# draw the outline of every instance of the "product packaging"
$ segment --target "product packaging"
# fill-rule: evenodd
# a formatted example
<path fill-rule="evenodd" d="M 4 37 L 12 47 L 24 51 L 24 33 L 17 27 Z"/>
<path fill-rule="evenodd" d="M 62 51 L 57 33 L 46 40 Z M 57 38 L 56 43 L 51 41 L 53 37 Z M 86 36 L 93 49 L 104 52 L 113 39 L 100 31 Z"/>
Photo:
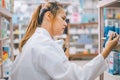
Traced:
<path fill-rule="evenodd" d="M 118 60 L 119 56 L 118 58 L 118 52 L 114 51 L 111 51 L 110 55 L 108 57 L 108 69 L 109 67 L 108 72 L 112 74 L 114 74 L 112 75 L 118 74 L 119 70 Z"/>

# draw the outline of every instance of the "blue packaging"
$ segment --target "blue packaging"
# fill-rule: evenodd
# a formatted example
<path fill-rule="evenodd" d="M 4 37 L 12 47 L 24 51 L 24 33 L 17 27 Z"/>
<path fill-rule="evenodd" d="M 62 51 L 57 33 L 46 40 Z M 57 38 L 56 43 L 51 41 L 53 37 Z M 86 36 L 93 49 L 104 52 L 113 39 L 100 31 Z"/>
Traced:
<path fill-rule="evenodd" d="M 109 67 L 108 71 L 109 73 L 114 75 L 117 74 L 118 74 L 119 70 L 118 57 L 118 52 L 114 51 L 111 51 L 111 52 L 108 59 L 109 60 L 108 64 L 109 62 L 109 66 L 108 69 Z"/>
<path fill-rule="evenodd" d="M 107 37 L 109 31 L 114 31 L 115 33 L 115 29 L 114 20 L 110 19 L 106 19 L 105 22 L 104 33 L 104 37 Z"/>
<path fill-rule="evenodd" d="M 117 18 L 114 24 L 115 26 L 115 32 L 118 34 L 120 34 L 120 20 L 118 19 Z"/>
<path fill-rule="evenodd" d="M 120 35 L 120 20 L 118 20 L 118 23 L 119 33 Z"/>
<path fill-rule="evenodd" d="M 119 65 L 118 71 L 119 76 L 120 74 L 120 51 L 118 54 L 118 67 Z"/>
<path fill-rule="evenodd" d="M 119 33 L 120 35 L 119 30 L 118 22 L 115 22 L 115 31 L 118 35 Z"/>
<path fill-rule="evenodd" d="M 109 26 L 105 26 L 104 29 L 104 37 L 108 37 L 107 36 L 109 30 Z"/>
<path fill-rule="evenodd" d="M 105 47 L 105 45 L 109 38 L 109 36 L 107 36 L 103 44 L 103 47 Z"/>
<path fill-rule="evenodd" d="M 119 63 L 119 68 L 118 75 L 120 75 L 120 65 Z"/>

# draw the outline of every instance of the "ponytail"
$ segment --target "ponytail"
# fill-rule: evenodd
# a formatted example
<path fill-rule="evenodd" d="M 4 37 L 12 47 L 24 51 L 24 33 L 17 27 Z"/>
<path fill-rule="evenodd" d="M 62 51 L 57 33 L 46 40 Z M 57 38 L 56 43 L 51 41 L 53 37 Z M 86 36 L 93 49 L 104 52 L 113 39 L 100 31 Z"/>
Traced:
<path fill-rule="evenodd" d="M 38 19 L 40 11 L 42 7 L 42 5 L 38 6 L 38 7 L 34 12 L 31 19 L 25 34 L 21 41 L 19 45 L 19 50 L 21 53 L 22 49 L 22 48 L 27 41 L 33 34 L 38 26 Z"/>

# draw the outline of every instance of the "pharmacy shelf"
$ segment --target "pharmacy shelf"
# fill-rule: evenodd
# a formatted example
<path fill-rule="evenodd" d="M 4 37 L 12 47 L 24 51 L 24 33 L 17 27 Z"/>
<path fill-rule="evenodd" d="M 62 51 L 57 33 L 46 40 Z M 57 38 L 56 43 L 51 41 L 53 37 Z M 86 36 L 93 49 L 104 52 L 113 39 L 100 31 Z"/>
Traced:
<path fill-rule="evenodd" d="M 95 53 L 86 54 L 80 53 L 76 53 L 78 54 L 70 54 L 69 56 L 69 60 L 78 59 L 76 58 L 80 59 L 85 58 L 90 58 L 90 59 L 95 57 L 99 54 Z"/>
<path fill-rule="evenodd" d="M 117 9 L 120 9 L 120 0 L 102 0 L 102 1 L 99 1 L 99 3 L 97 7 L 98 7 L 98 18 L 99 20 L 98 20 L 98 27 L 99 27 L 99 49 L 98 50 L 99 50 L 99 53 L 101 53 L 103 49 L 103 46 L 102 45 L 103 45 L 104 41 L 106 38 L 104 37 L 104 17 L 103 16 L 104 16 L 104 8 L 112 8 L 112 9 L 114 8 L 115 9 L 117 8 Z M 120 76 L 115 76 L 113 75 L 113 76 L 108 76 L 111 77 L 112 79 L 109 80 L 119 80 L 120 79 Z M 104 80 L 104 74 L 103 74 L 100 76 L 100 80 Z M 117 50 L 120 50 L 120 48 L 119 48 L 119 44 L 118 47 L 115 48 L 115 50 L 117 49 Z M 115 77 L 117 77 L 115 78 Z M 116 78 L 118 78 L 116 79 Z M 108 73 L 109 74 L 109 73 Z"/>
<path fill-rule="evenodd" d="M 77 35 L 84 34 L 89 35 L 90 34 L 94 35 L 98 35 L 98 32 L 87 32 L 83 31 L 85 32 L 74 33 L 70 33 L 70 35 Z"/>
<path fill-rule="evenodd" d="M 113 75 L 105 71 L 104 75 L 105 73 L 105 77 L 106 76 L 110 78 L 107 80 L 120 80 L 120 75 Z M 106 80 L 106 79 L 105 78 L 105 80 Z"/>
<path fill-rule="evenodd" d="M 20 40 L 18 39 L 16 39 L 12 42 L 15 44 L 19 44 Z"/>
<path fill-rule="evenodd" d="M 112 8 L 110 7 L 118 8 L 118 6 L 120 10 L 120 5 L 117 4 L 120 4 L 120 0 L 103 0 L 101 1 L 100 1 L 98 5 L 98 8 L 99 12 L 98 10 L 99 14 L 98 12 L 99 20 L 98 21 L 99 31 L 100 29 L 99 34 L 99 43 L 100 41 L 99 46 L 100 44 L 99 49 L 100 50 L 99 53 L 101 53 L 102 49 L 103 40 L 106 38 L 103 38 L 104 33 L 103 35 L 104 31 L 104 28 L 103 30 L 104 25 L 104 21 L 103 14 L 104 16 L 103 10 L 104 12 L 103 8 Z"/>
<path fill-rule="evenodd" d="M 120 0 L 103 0 L 99 2 L 98 7 L 120 7 Z"/>
<path fill-rule="evenodd" d="M 80 44 L 76 42 L 70 42 L 69 45 L 72 45 L 70 46 L 75 45 L 77 46 L 78 45 L 84 46 L 82 45 L 88 45 L 88 44 L 81 44 L 83 43 Z M 89 45 L 93 45 L 94 44 L 90 44 Z"/>
<path fill-rule="evenodd" d="M 83 8 L 83 10 L 97 10 L 97 8 Z"/>
<path fill-rule="evenodd" d="M 9 38 L 10 37 L 6 37 L 1 39 L 0 37 L 0 40 L 5 41 L 3 40 L 8 40 Z"/>
<path fill-rule="evenodd" d="M 99 23 L 95 22 L 89 22 L 91 23 L 87 23 L 75 24 L 69 24 L 70 27 L 75 27 L 86 26 L 95 25 L 96 24 L 97 25 Z M 96 25 L 95 27 L 97 27 Z"/>
<path fill-rule="evenodd" d="M 46 2 L 39 2 L 41 3 L 35 2 L 23 2 L 22 4 L 34 5 L 38 5 L 42 3 L 44 4 Z M 63 7 L 70 5 L 72 3 L 70 2 L 61 2 L 59 3 L 63 5 L 61 6 L 65 6 Z"/>
<path fill-rule="evenodd" d="M 92 59 L 94 56 L 95 53 L 93 52 L 94 53 L 88 52 L 90 54 L 84 54 L 84 50 L 85 52 L 89 50 L 84 48 L 87 46 L 85 45 L 89 45 L 91 44 L 86 42 L 82 44 L 80 43 L 81 44 L 77 43 L 76 39 L 80 38 L 78 37 L 84 34 L 87 35 L 88 35 L 92 37 L 94 36 L 95 38 L 97 34 L 98 36 L 98 32 L 96 32 L 98 25 L 98 23 L 96 22 L 89 22 L 91 23 L 87 23 L 73 24 L 69 24 L 69 39 L 70 37 L 69 46 L 70 46 L 69 53 L 69 59 L 71 60 L 76 58 L 77 59 L 83 59 L 87 58 Z M 76 51 L 74 52 L 71 51 L 72 46 L 73 47 L 76 47 Z M 89 28 L 93 28 L 94 29 L 89 29 Z M 81 27 L 84 29 L 79 28 Z M 95 41 L 97 39 L 96 37 Z M 89 49 L 91 49 L 90 47 Z M 82 48 L 82 52 L 81 50 Z M 91 57 L 92 55 L 93 57 Z"/>
<path fill-rule="evenodd" d="M 10 13 L 7 9 L 1 8 L 0 9 L 0 15 L 6 17 L 4 18 L 11 19 L 12 17 L 12 13 Z"/>
<path fill-rule="evenodd" d="M 2 33 L 0 33 L 0 65 L 1 63 L 0 68 L 0 80 L 4 80 L 4 77 L 6 77 L 4 74 L 4 66 L 3 62 L 4 62 L 2 59 L 3 53 L 3 49 L 4 43 L 8 42 L 6 41 L 10 39 L 10 46 L 11 50 L 10 48 L 11 57 L 10 57 L 13 62 L 13 34 L 12 36 L 13 31 L 12 20 L 12 13 L 8 10 L 4 8 L 2 8 L 0 7 L 0 32 L 2 32 L 1 30 L 3 30 L 1 29 L 5 27 L 1 26 L 2 24 L 2 19 L 3 17 L 9 21 L 10 32 L 10 36 L 9 34 L 10 37 L 4 37 L 3 39 Z"/>
<path fill-rule="evenodd" d="M 70 42 L 70 45 L 86 45 L 84 44 L 79 44 L 76 42 Z"/>

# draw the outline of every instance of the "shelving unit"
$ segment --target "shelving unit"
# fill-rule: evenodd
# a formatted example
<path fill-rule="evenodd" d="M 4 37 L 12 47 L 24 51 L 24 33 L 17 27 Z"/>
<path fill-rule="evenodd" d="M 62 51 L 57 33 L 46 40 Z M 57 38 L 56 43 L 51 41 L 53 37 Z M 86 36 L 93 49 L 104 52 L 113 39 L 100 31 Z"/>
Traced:
<path fill-rule="evenodd" d="M 98 27 L 97 29 L 98 23 L 96 22 L 91 22 L 93 23 L 89 23 L 73 24 L 69 24 L 69 58 L 70 60 L 75 59 L 83 59 L 87 58 L 85 59 L 90 59 L 96 56 L 97 56 L 98 44 L 97 46 L 98 42 L 98 31 L 97 33 Z M 87 39 L 85 37 L 86 35 Z"/>
<path fill-rule="evenodd" d="M 4 68 L 3 61 L 3 49 L 4 43 L 8 40 L 10 40 L 10 49 L 11 57 L 10 57 L 12 61 L 13 59 L 13 54 L 12 56 L 13 50 L 12 51 L 13 45 L 13 34 L 12 36 L 13 32 L 12 21 L 12 13 L 6 9 L 5 8 L 1 8 L 0 6 L 0 72 L 1 76 L 0 74 L 0 79 L 4 79 L 5 76 L 4 75 L 3 66 Z M 9 36 L 10 35 L 9 37 L 3 37 L 2 32 L 2 31 L 4 27 L 2 25 L 2 18 L 4 18 L 8 20 L 9 22 L 10 32 Z"/>
<path fill-rule="evenodd" d="M 101 53 L 103 49 L 103 47 L 102 46 L 105 38 L 104 37 L 104 16 L 103 18 L 104 14 L 104 9 L 107 8 L 111 8 L 115 9 L 116 8 L 120 8 L 120 0 L 101 0 L 103 1 L 99 1 L 98 8 L 98 17 L 99 21 L 98 19 L 99 31 L 99 53 Z M 116 80 L 114 79 L 118 80 L 115 78 L 119 78 L 120 80 L 120 77 L 118 76 L 113 76 L 112 74 L 113 78 L 112 76 L 113 79 L 111 80 Z M 104 75 L 103 73 L 100 77 L 100 80 L 104 80 Z M 111 75 L 110 76 L 111 78 Z"/>
<path fill-rule="evenodd" d="M 27 25 L 19 22 L 20 23 L 16 26 L 18 27 L 14 26 L 15 28 L 13 31 L 14 39 L 13 43 L 18 44 L 19 44 L 20 41 L 25 33 L 25 31 L 27 27 Z"/>
<path fill-rule="evenodd" d="M 98 2 L 98 0 L 80 0 L 80 5 L 82 9 L 82 11 L 80 15 L 83 16 L 81 18 L 82 20 L 81 21 L 82 23 L 93 22 L 97 22 L 98 18 L 97 20 L 98 16 L 98 12 L 97 5 L 96 5 Z M 90 15 L 92 16 L 89 16 Z"/>

